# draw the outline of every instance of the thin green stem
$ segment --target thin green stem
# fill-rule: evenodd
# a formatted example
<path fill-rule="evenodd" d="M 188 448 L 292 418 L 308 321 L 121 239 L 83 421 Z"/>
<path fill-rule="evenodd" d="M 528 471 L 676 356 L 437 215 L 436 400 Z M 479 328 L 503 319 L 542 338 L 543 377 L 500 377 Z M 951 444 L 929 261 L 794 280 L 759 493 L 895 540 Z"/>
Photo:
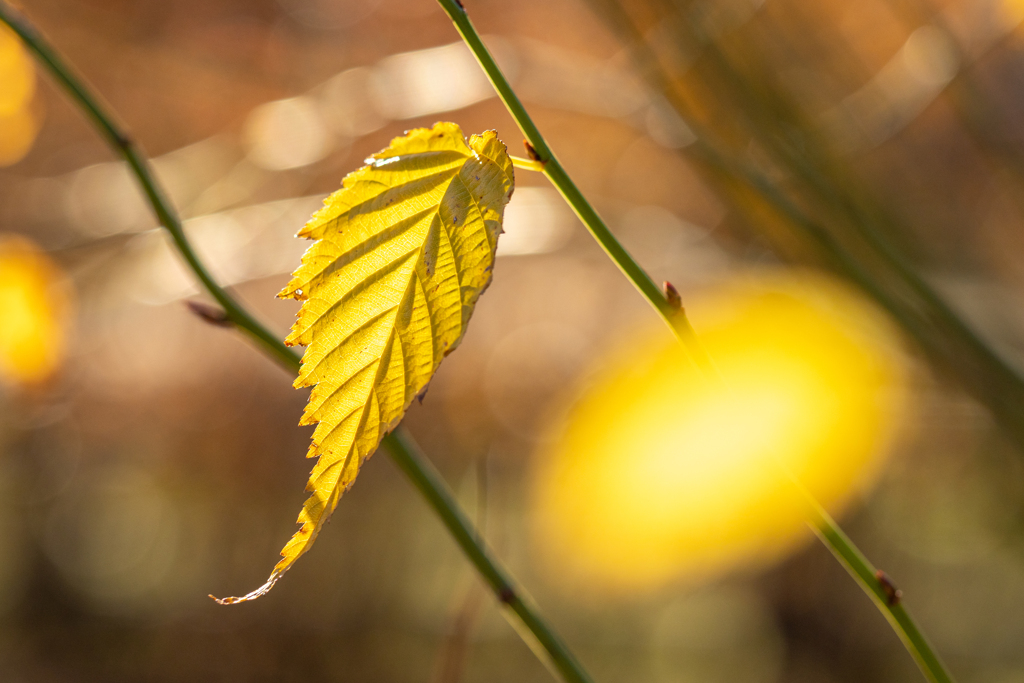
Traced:
<path fill-rule="evenodd" d="M 564 680 L 579 683 L 590 683 L 590 677 L 559 637 L 538 615 L 536 610 L 516 587 L 508 573 L 494 557 L 476 529 L 454 499 L 453 494 L 443 481 L 440 474 L 426 458 L 416 456 L 417 446 L 406 432 L 396 432 L 386 437 L 388 448 L 401 455 L 395 461 L 443 521 L 451 534 L 505 608 L 517 617 L 512 624 L 524 626 L 527 633 L 519 632 L 538 656 Z"/>
<path fill-rule="evenodd" d="M 298 366 L 298 355 L 278 341 L 275 336 L 258 322 L 221 287 L 217 284 L 194 252 L 184 232 L 181 221 L 154 176 L 149 160 L 110 111 L 26 18 L 14 9 L 4 0 L 0 0 L 0 20 L 7 25 L 26 43 L 70 97 L 77 103 L 115 151 L 125 159 L 162 226 L 168 231 L 179 251 L 208 292 L 223 308 L 229 320 L 249 333 L 265 351 L 286 366 Z"/>
<path fill-rule="evenodd" d="M 695 363 L 704 371 L 712 374 L 717 373 L 712 362 L 699 344 L 693 329 L 683 310 L 672 303 L 644 270 L 615 237 L 601 217 L 580 191 L 552 151 L 479 35 L 459 0 L 437 0 L 451 19 L 464 41 L 473 53 L 501 99 L 524 135 L 534 158 L 543 166 L 543 172 L 604 250 L 623 273 L 665 321 L 688 350 Z"/>
<path fill-rule="evenodd" d="M 452 536 L 502 605 L 516 618 L 511 620 L 526 642 L 546 665 L 553 669 L 568 683 L 592 683 L 590 678 L 560 638 L 517 587 L 509 573 L 492 554 L 479 532 L 468 519 L 440 474 L 407 433 L 400 427 L 382 440 L 394 461 L 437 514 Z M 0 21 L 15 31 L 66 91 L 81 107 L 115 150 L 125 158 L 162 226 L 170 232 L 179 251 L 207 290 L 224 308 L 225 317 L 253 337 L 271 357 L 293 372 L 298 372 L 301 362 L 298 356 L 258 322 L 212 279 L 190 245 L 176 213 L 151 172 L 149 162 L 109 111 L 27 19 L 15 10 L 4 0 L 0 0 Z"/>
<path fill-rule="evenodd" d="M 510 113 L 525 136 L 535 158 L 544 164 L 543 171 L 594 237 L 619 268 L 676 333 L 698 366 L 714 377 L 720 377 L 710 357 L 700 344 L 692 327 L 681 308 L 672 303 L 615 237 L 560 164 L 481 39 L 459 0 L 438 0 L 475 56 Z M 822 540 L 882 610 L 927 678 L 935 683 L 951 683 L 951 678 L 916 625 L 901 605 L 879 601 L 885 594 L 872 566 L 832 519 L 817 503 L 813 502 L 813 525 Z"/>
<path fill-rule="evenodd" d="M 902 603 L 902 596 L 882 573 L 878 571 L 822 508 L 814 502 L 812 507 L 810 524 L 816 533 L 876 605 L 899 636 L 921 670 L 932 683 L 952 683 L 952 679 L 928 641 Z"/>

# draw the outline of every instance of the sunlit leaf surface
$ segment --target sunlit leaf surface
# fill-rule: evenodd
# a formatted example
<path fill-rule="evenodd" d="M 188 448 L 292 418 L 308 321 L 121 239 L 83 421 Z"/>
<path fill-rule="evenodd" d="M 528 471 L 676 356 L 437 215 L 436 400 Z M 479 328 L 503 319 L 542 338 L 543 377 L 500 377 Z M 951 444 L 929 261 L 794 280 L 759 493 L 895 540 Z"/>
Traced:
<path fill-rule="evenodd" d="M 301 425 L 318 424 L 307 457 L 319 457 L 306 487 L 311 493 L 297 520 L 301 527 L 281 552 L 283 558 L 262 587 L 243 597 L 222 600 L 233 603 L 262 595 L 309 549 L 343 494 L 353 483 L 363 462 L 374 452 L 384 435 L 398 424 L 412 401 L 427 385 L 443 358 L 460 343 L 478 297 L 490 282 L 503 211 L 514 187 L 513 169 L 504 145 L 491 130 L 466 140 L 456 124 L 438 123 L 431 129 L 414 129 L 368 160 L 368 165 L 345 177 L 342 189 L 331 196 L 298 235 L 315 240 L 290 282 L 279 295 L 304 301 L 286 343 L 307 345 L 296 387 L 314 386 Z"/>

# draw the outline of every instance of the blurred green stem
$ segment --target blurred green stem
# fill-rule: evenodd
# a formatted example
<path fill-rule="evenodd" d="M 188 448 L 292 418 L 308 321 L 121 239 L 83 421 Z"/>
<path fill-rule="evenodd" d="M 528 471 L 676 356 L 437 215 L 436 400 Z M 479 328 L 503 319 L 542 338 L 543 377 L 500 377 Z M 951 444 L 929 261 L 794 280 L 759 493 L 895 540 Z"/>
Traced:
<path fill-rule="evenodd" d="M 987 406 L 1024 455 L 1024 376 L 1008 362 L 937 291 L 886 235 L 907 231 L 891 211 L 874 199 L 854 176 L 840 168 L 822 140 L 805 121 L 782 88 L 768 89 L 775 74 L 765 71 L 744 79 L 738 66 L 709 38 L 681 28 L 681 18 L 666 20 L 679 37 L 679 43 L 699 53 L 705 67 L 715 69 L 710 77 L 717 88 L 728 93 L 744 129 L 782 170 L 788 171 L 789 187 L 784 187 L 764 170 L 742 160 L 742 152 L 727 153 L 728 143 L 698 122 L 691 103 L 627 9 L 617 0 L 589 0 L 590 4 L 619 33 L 641 73 L 687 123 L 696 138 L 684 154 L 691 160 L 709 167 L 724 193 L 735 195 L 737 189 L 748 191 L 759 199 L 761 206 L 796 230 L 834 270 L 859 286 L 893 316 L 919 345 L 934 366 Z M 753 225 L 761 220 L 742 202 L 735 202 Z M 794 143 L 796 131 L 805 131 Z M 761 59 L 746 68 L 762 64 Z M 666 0 L 661 5 L 676 6 Z"/>
<path fill-rule="evenodd" d="M 516 616 L 511 621 L 524 640 L 544 663 L 564 680 L 579 683 L 590 683 L 590 677 L 554 631 L 541 618 L 515 585 L 508 573 L 492 555 L 479 533 L 455 500 L 451 491 L 443 481 L 440 474 L 427 459 L 410 456 L 395 459 L 397 463 L 441 518 L 452 535 L 507 611 Z M 391 440 L 389 447 L 411 454 L 418 453 L 418 447 L 405 431 L 397 430 L 386 438 Z"/>
<path fill-rule="evenodd" d="M 18 34 L 61 86 L 89 117 L 111 145 L 128 163 L 162 226 L 170 233 L 178 250 L 213 298 L 223 307 L 226 318 L 249 334 L 271 356 L 291 372 L 298 372 L 301 362 L 298 355 L 258 322 L 222 288 L 214 281 L 193 250 L 184 232 L 179 218 L 153 174 L 148 160 L 107 108 L 25 17 L 15 10 L 4 0 L 0 0 L 0 20 Z M 481 535 L 460 507 L 441 475 L 403 428 L 399 427 L 382 441 L 394 461 L 440 518 L 462 550 L 506 610 L 515 616 L 512 622 L 526 642 L 543 661 L 569 683 L 591 683 L 591 679 L 562 641 L 524 596 L 508 572 L 492 554 Z"/>
<path fill-rule="evenodd" d="M 676 333 L 689 351 L 697 365 L 717 377 L 717 371 L 713 362 L 701 345 L 683 311 L 655 286 L 650 277 L 620 244 L 562 167 L 481 39 L 459 0 L 438 0 L 475 56 L 525 137 L 531 156 L 542 165 L 543 172 L 562 195 L 583 223 L 621 270 Z M 887 598 L 886 586 L 876 574 L 876 570 L 819 504 L 811 499 L 811 523 L 822 541 L 843 564 L 887 618 L 927 678 L 934 683 L 951 683 L 951 678 L 912 619 L 899 602 Z M 518 163 L 520 167 L 533 168 Z"/>

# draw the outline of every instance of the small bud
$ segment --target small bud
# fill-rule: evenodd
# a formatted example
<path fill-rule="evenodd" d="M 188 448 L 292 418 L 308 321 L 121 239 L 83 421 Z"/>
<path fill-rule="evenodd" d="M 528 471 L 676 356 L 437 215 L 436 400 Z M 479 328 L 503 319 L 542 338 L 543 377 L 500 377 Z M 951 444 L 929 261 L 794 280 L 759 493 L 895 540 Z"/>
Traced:
<path fill-rule="evenodd" d="M 190 300 L 185 303 L 191 312 L 205 322 L 218 327 L 232 327 L 234 323 L 231 321 L 223 310 L 215 306 L 199 301 Z"/>
<path fill-rule="evenodd" d="M 902 591 L 896 588 L 889 576 L 883 570 L 878 570 L 875 575 L 887 599 L 887 603 L 890 607 L 899 604 L 903 595 Z"/>
<path fill-rule="evenodd" d="M 523 142 L 527 155 L 531 160 L 540 162 L 544 163 L 540 155 L 532 145 L 529 141 L 525 140 Z"/>
<path fill-rule="evenodd" d="M 670 282 L 664 280 L 663 285 L 663 292 L 667 301 L 671 307 L 677 310 L 682 310 L 682 300 L 680 294 Z"/>

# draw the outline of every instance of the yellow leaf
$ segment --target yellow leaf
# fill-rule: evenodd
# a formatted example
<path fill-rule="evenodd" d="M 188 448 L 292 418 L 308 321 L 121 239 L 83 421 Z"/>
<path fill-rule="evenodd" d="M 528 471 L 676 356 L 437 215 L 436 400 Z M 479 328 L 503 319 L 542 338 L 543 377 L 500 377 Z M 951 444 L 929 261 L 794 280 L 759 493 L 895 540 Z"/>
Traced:
<path fill-rule="evenodd" d="M 297 520 L 302 526 L 282 550 L 282 558 L 264 585 L 244 597 L 223 599 L 221 603 L 233 603 L 262 596 L 309 549 L 345 491 L 352 485 L 363 462 L 375 451 L 384 435 L 396 426 L 415 397 L 426 387 L 443 358 L 460 343 L 477 299 L 490 282 L 503 211 L 514 187 L 513 168 L 505 147 L 492 130 L 466 140 L 457 124 L 439 123 L 432 128 L 409 131 L 344 179 L 342 189 L 331 195 L 298 235 L 316 240 L 280 296 L 304 301 L 286 343 L 307 345 L 295 387 L 314 387 L 300 425 L 317 424 L 307 457 L 319 457 L 306 487 L 311 493 Z"/>

